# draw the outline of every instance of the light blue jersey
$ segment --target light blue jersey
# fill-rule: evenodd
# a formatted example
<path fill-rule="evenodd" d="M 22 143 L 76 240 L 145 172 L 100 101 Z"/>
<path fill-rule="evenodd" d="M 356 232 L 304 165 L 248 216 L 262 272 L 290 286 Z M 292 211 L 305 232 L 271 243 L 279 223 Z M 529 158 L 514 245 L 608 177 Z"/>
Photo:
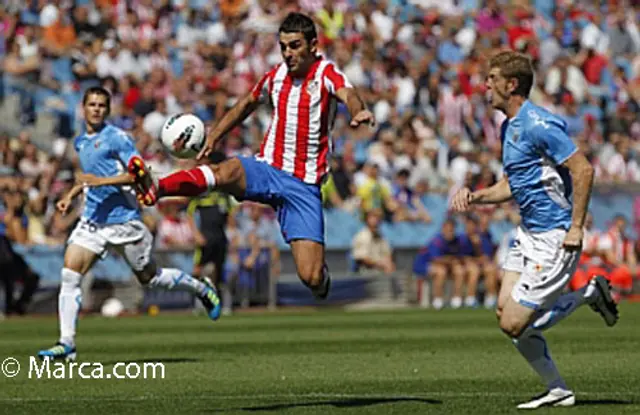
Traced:
<path fill-rule="evenodd" d="M 77 137 L 74 142 L 74 147 L 79 156 L 80 165 L 83 171 L 99 177 L 113 177 L 126 172 L 130 158 L 139 154 L 132 139 L 122 130 L 107 123 L 102 130 L 95 134 L 91 135 L 85 133 Z M 117 224 L 142 219 L 133 188 L 116 186 L 89 187 L 85 192 L 85 207 L 82 217 L 97 224 Z"/>
<path fill-rule="evenodd" d="M 503 123 L 501 133 L 504 171 L 507 176 L 513 197 L 519 206 L 523 227 L 532 232 L 541 232 L 559 228 L 568 230 L 571 224 L 572 208 L 572 186 L 569 170 L 560 165 L 576 152 L 577 148 L 566 132 L 566 123 L 546 110 L 526 100 L 515 117 Z"/>

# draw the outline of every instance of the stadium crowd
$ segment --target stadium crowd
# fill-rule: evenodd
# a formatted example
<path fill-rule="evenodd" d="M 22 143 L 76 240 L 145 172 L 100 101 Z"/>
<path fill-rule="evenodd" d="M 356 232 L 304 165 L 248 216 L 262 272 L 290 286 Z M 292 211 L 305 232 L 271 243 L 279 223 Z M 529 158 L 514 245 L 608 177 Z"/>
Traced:
<path fill-rule="evenodd" d="M 3 234 L 20 243 L 62 245 L 78 217 L 80 205 L 65 217 L 55 211 L 55 202 L 72 185 L 77 164 L 68 145 L 80 125 L 80 100 L 67 100 L 90 85 L 101 84 L 113 92 L 112 123 L 131 132 L 140 151 L 160 176 L 193 162 L 173 160 L 159 144 L 159 130 L 169 115 L 179 112 L 193 112 L 209 123 L 215 121 L 267 71 L 281 59 L 276 33 L 280 20 L 292 9 L 314 15 L 321 33 L 320 50 L 338 64 L 375 113 L 379 125 L 373 134 L 354 133 L 348 126 L 348 114 L 340 108 L 333 132 L 332 175 L 322 189 L 327 208 L 354 212 L 392 222 L 429 222 L 433 220 L 421 197 L 430 193 L 448 194 L 465 185 L 475 189 L 489 186 L 501 177 L 500 125 L 505 117 L 486 105 L 484 83 L 487 57 L 506 47 L 530 54 L 536 70 L 536 83 L 530 100 L 560 115 L 567 123 L 570 134 L 596 168 L 596 183 L 640 183 L 640 24 L 640 2 L 632 1 L 585 2 L 469 0 L 379 0 L 375 1 L 267 0 L 94 0 L 8 1 L 0 11 L 0 47 L 2 51 L 2 95 L 20 94 L 19 121 L 24 125 L 32 124 L 41 110 L 58 113 L 57 136 L 51 138 L 51 154 L 38 149 L 27 130 L 14 137 L 4 133 L 0 139 Z M 256 152 L 269 122 L 269 108 L 264 108 L 225 138 L 222 150 L 227 156 Z M 461 261 L 447 265 L 456 281 L 494 275 L 495 246 L 474 263 Z M 489 220 L 517 216 L 509 205 L 482 210 L 465 225 L 485 230 Z M 150 219 L 173 235 L 182 235 L 172 227 L 180 211 L 164 206 L 150 210 Z M 627 266 L 635 276 L 635 261 L 615 244 L 625 238 L 621 235 L 613 242 L 614 257 L 598 253 L 610 266 Z M 202 237 L 192 225 L 184 225 L 194 233 L 183 237 L 195 245 Z M 158 238 L 159 244 L 184 244 L 169 238 Z M 436 267 L 436 281 L 450 273 Z M 43 103 L 34 98 L 35 91 L 45 91 Z M 387 260 L 380 268 L 391 272 L 394 265 Z M 455 295 L 460 298 L 474 296 L 473 290 Z M 68 68 L 57 63 L 70 60 Z"/>

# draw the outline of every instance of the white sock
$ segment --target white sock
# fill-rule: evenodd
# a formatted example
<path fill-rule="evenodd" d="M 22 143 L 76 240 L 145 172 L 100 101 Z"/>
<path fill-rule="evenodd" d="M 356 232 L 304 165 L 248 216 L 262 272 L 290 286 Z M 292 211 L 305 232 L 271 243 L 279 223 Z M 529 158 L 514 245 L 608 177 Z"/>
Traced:
<path fill-rule="evenodd" d="M 462 306 L 463 302 L 462 298 L 460 297 L 454 297 L 450 300 L 450 304 L 451 308 L 455 309 L 459 309 Z"/>
<path fill-rule="evenodd" d="M 443 298 L 439 297 L 437 297 L 433 299 L 432 305 L 434 309 L 439 310 L 443 308 L 444 306 L 444 302 Z"/>
<path fill-rule="evenodd" d="M 476 305 L 476 297 L 472 296 L 467 296 L 464 301 L 465 308 L 466 307 L 472 307 Z"/>
<path fill-rule="evenodd" d="M 547 386 L 549 390 L 556 388 L 568 389 L 566 384 L 559 373 L 549 352 L 546 341 L 542 334 L 537 330 L 529 328 L 518 338 L 512 340 L 514 344 L 523 357 L 527 360 L 532 369 L 538 374 Z"/>
<path fill-rule="evenodd" d="M 484 301 L 484 307 L 488 309 L 495 308 L 497 299 L 495 295 L 486 295 Z"/>
<path fill-rule="evenodd" d="M 59 294 L 58 309 L 60 333 L 60 342 L 72 347 L 75 347 L 75 338 L 78 314 L 81 307 L 82 299 L 82 292 L 80 286 L 82 275 L 68 268 L 63 268 L 61 272 L 61 285 Z"/>
<path fill-rule="evenodd" d="M 215 175 L 211 169 L 208 165 L 204 165 L 198 167 L 202 172 L 205 178 L 208 188 L 209 192 L 214 190 L 216 183 Z"/>
<path fill-rule="evenodd" d="M 532 328 L 541 331 L 547 330 L 572 313 L 579 307 L 595 300 L 597 291 L 594 286 L 589 284 L 580 290 L 565 294 L 558 298 L 550 310 L 545 310 L 535 319 L 531 325 Z"/>
<path fill-rule="evenodd" d="M 207 286 L 202 282 L 188 274 L 180 270 L 172 268 L 159 268 L 155 276 L 149 281 L 148 286 L 155 288 L 162 288 L 168 290 L 174 290 L 187 291 L 199 296 L 203 296 L 207 289 Z"/>

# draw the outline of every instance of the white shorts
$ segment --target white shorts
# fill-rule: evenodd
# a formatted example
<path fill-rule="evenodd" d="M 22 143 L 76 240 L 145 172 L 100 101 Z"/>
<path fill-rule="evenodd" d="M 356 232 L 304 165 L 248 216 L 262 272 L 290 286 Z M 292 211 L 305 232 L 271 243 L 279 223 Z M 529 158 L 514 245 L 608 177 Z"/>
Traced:
<path fill-rule="evenodd" d="M 581 250 L 568 251 L 564 249 L 562 245 L 567 231 L 559 229 L 535 233 L 530 232 L 519 226 L 514 246 L 509 251 L 502 269 L 520 273 L 520 276 L 511 293 L 512 298 L 517 302 L 525 306 L 535 309 L 543 309 L 551 306 L 562 293 L 574 274 L 581 254 Z"/>
<path fill-rule="evenodd" d="M 134 271 L 141 271 L 151 262 L 151 253 L 153 245 L 153 237 L 145 224 L 137 220 L 121 224 L 103 225 L 99 225 L 91 222 L 81 217 L 80 221 L 71 234 L 68 241 L 69 245 L 74 244 L 80 246 L 93 252 L 102 258 L 106 257 L 109 248 L 113 248 L 117 252 L 122 255 Z"/>

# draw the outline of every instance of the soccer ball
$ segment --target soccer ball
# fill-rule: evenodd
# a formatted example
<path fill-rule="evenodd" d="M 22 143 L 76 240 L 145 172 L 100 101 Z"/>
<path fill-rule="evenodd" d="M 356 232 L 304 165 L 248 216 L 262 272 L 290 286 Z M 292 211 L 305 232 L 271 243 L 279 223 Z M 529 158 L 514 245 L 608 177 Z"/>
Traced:
<path fill-rule="evenodd" d="M 118 299 L 114 297 L 106 299 L 101 308 L 101 312 L 102 316 L 112 318 L 119 316 L 124 310 L 124 306 L 122 302 Z"/>
<path fill-rule="evenodd" d="M 192 114 L 184 113 L 171 116 L 167 119 L 164 124 L 161 131 L 161 141 L 165 148 L 175 157 L 183 159 L 194 158 L 200 151 L 203 147 L 205 142 L 205 129 L 204 124 L 200 118 Z"/>

